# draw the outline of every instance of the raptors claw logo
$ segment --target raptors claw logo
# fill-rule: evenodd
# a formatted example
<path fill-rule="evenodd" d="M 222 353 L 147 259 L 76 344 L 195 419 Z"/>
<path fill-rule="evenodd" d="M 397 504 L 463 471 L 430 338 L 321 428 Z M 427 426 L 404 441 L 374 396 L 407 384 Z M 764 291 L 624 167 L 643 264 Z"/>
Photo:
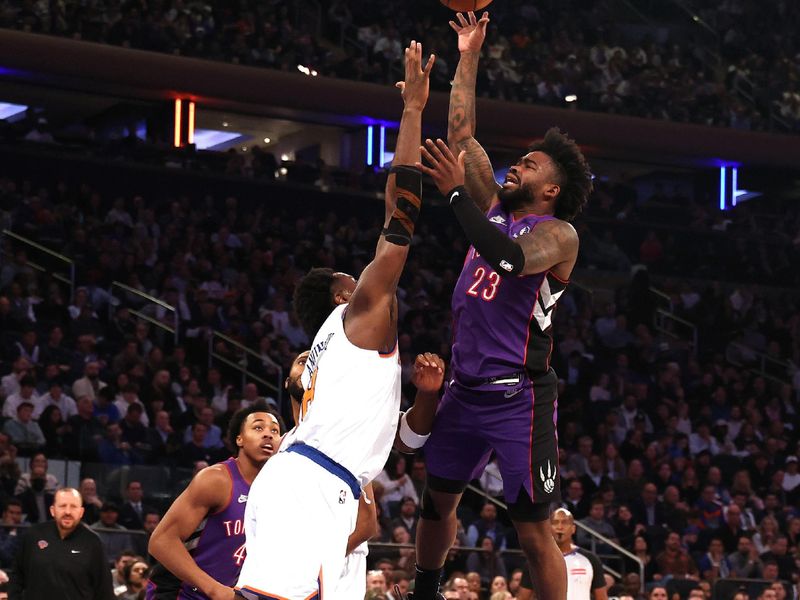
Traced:
<path fill-rule="evenodd" d="M 556 469 L 552 465 L 548 459 L 546 467 L 547 467 L 546 474 L 541 465 L 539 470 L 540 474 L 540 478 L 542 482 L 545 493 L 549 494 L 554 490 L 555 482 L 555 477 L 557 473 Z"/>

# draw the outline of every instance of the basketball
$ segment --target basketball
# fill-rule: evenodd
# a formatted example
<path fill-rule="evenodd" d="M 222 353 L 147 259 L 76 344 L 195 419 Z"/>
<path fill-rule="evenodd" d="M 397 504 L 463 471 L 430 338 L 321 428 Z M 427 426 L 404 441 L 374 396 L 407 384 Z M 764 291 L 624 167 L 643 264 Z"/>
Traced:
<path fill-rule="evenodd" d="M 439 0 L 443 5 L 455 11 L 461 12 L 472 11 L 477 11 L 482 9 L 489 5 L 493 0 Z"/>

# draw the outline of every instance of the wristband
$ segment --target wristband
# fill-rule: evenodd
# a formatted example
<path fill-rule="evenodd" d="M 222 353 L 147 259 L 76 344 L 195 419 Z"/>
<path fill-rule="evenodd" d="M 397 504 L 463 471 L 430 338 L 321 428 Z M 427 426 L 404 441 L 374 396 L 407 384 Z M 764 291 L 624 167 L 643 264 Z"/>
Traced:
<path fill-rule="evenodd" d="M 407 413 L 404 412 L 400 418 L 399 435 L 401 441 L 409 448 L 416 450 L 422 447 L 426 442 L 430 436 L 430 434 L 424 435 L 420 435 L 413 431 L 407 422 Z"/>

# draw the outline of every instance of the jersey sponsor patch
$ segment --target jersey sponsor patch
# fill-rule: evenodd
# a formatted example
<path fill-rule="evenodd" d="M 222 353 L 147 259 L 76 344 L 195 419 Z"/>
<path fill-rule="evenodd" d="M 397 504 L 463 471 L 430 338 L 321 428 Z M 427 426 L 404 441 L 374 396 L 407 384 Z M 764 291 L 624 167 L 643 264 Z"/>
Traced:
<path fill-rule="evenodd" d="M 48 547 L 49 543 L 45 540 L 40 540 L 37 542 L 37 546 L 42 550 Z"/>

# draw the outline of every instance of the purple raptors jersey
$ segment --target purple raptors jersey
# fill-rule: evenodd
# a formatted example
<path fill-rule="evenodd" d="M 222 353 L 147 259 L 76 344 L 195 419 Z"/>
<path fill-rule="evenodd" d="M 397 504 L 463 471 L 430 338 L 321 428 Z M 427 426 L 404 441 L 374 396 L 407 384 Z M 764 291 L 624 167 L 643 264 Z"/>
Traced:
<path fill-rule="evenodd" d="M 472 381 L 511 375 L 526 370 L 533 376 L 548 372 L 552 347 L 551 327 L 554 307 L 568 284 L 549 272 L 519 277 L 501 277 L 471 246 L 453 294 L 452 305 L 454 324 L 454 341 L 452 351 L 452 368 L 457 380 Z M 538 223 L 555 219 L 551 216 L 528 215 L 516 220 L 497 203 L 487 215 L 490 221 L 505 234 L 514 239 L 532 232 Z"/>
<path fill-rule="evenodd" d="M 225 507 L 215 513 L 208 514 L 193 533 L 188 537 L 184 544 L 199 568 L 224 585 L 233 587 L 237 582 L 245 555 L 244 515 L 250 487 L 241 474 L 234 458 L 230 458 L 222 463 L 232 479 L 231 494 Z M 164 598 L 187 600 L 206 600 L 206 596 L 188 583 L 182 582 L 158 563 L 154 568 L 146 592 L 146 600 L 160 600 Z"/>

